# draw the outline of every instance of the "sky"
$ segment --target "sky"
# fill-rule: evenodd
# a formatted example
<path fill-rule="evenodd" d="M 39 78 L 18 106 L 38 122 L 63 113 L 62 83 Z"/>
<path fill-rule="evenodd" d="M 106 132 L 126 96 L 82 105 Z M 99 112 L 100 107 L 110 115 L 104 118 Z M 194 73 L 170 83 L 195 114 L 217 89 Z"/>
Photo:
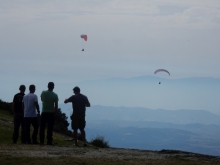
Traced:
<path fill-rule="evenodd" d="M 57 93 L 62 94 L 60 98 L 61 102 L 72 93 L 72 88 L 76 82 L 90 80 L 111 78 L 115 77 L 122 78 L 127 78 L 148 75 L 154 75 L 155 70 L 161 68 L 167 69 L 171 74 L 170 79 L 197 77 L 207 77 L 220 78 L 219 68 L 220 54 L 220 0 L 149 0 L 104 0 L 82 0 L 78 1 L 74 0 L 40 0 L 36 1 L 32 0 L 0 0 L 0 83 L 0 99 L 7 101 L 12 101 L 13 96 L 18 90 L 20 84 L 24 84 L 28 87 L 31 83 L 36 85 L 36 94 L 40 95 L 41 91 L 47 88 L 47 84 L 50 80 L 54 82 Z M 80 38 L 81 34 L 87 34 L 88 38 L 87 43 Z M 63 90 L 62 86 L 73 83 L 69 90 Z M 83 47 L 86 51 L 81 51 Z"/>

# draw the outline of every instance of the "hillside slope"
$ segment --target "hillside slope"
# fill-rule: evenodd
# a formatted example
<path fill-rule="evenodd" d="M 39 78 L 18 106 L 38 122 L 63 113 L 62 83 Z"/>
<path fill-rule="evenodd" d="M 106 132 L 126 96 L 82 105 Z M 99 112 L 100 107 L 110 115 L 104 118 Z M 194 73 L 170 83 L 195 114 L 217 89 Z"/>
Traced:
<path fill-rule="evenodd" d="M 199 164 L 220 164 L 220 160 L 219 157 L 179 151 L 171 150 L 152 151 L 142 150 L 129 149 L 115 148 L 98 148 L 93 146 L 89 144 L 88 147 L 82 147 L 82 143 L 79 147 L 72 146 L 73 142 L 68 140 L 69 137 L 56 133 L 54 135 L 54 142 L 57 144 L 53 146 L 42 145 L 35 145 L 11 144 L 11 136 L 13 127 L 12 118 L 7 111 L 0 110 L 0 159 L 2 164 L 41 164 L 79 164 L 83 165 L 102 164 L 132 164 L 160 164 Z"/>

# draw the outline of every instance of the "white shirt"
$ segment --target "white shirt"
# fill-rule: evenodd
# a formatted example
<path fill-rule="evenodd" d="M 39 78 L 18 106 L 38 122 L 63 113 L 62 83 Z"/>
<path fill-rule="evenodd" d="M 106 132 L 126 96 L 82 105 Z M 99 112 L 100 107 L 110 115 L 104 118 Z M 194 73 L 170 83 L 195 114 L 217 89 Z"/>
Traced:
<path fill-rule="evenodd" d="M 37 115 L 36 111 L 35 102 L 39 101 L 38 100 L 37 95 L 33 93 L 28 93 L 30 94 L 26 94 L 23 98 L 24 108 L 24 117 L 36 117 Z"/>

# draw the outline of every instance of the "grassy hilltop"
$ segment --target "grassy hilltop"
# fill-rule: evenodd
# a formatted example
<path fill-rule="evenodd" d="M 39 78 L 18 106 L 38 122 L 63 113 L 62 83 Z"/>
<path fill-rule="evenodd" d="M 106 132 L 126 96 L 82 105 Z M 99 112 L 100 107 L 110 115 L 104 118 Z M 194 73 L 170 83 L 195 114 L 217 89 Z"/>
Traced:
<path fill-rule="evenodd" d="M 220 164 L 220 160 L 219 157 L 198 154 L 185 152 L 168 150 L 154 151 L 148 151 L 127 149 L 107 148 L 98 148 L 89 143 L 88 147 L 83 147 L 83 143 L 79 141 L 79 147 L 73 146 L 73 141 L 69 141 L 72 137 L 68 136 L 58 133 L 54 132 L 54 140 L 55 144 L 54 146 L 28 145 L 20 144 L 19 138 L 18 144 L 12 144 L 13 121 L 13 117 L 12 113 L 8 110 L 0 109 L 0 164 L 5 165 L 15 164 L 19 165 L 32 164 L 40 165 L 43 164 L 48 165 L 53 164 L 58 165 L 62 164 L 85 165 L 128 165 L 191 165 L 215 165 Z"/>

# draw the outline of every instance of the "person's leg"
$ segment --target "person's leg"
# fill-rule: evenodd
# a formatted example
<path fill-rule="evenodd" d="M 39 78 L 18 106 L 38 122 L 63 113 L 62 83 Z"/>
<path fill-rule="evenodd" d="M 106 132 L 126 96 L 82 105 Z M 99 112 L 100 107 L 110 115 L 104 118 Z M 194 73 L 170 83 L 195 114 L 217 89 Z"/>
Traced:
<path fill-rule="evenodd" d="M 38 118 L 36 117 L 32 118 L 31 117 L 31 122 L 34 129 L 32 136 L 32 140 L 33 144 L 37 144 L 38 142 L 37 141 L 38 127 L 39 129 Z"/>
<path fill-rule="evenodd" d="M 30 134 L 30 118 L 26 117 L 24 118 L 25 122 L 25 129 L 26 139 L 26 143 L 30 144 L 31 143 Z"/>
<path fill-rule="evenodd" d="M 85 127 L 86 123 L 85 118 L 83 118 L 79 120 L 79 128 L 81 133 L 82 139 L 84 143 L 84 146 L 86 146 L 86 134 L 84 128 L 85 130 Z"/>
<path fill-rule="evenodd" d="M 73 130 L 73 131 L 74 145 L 77 146 L 78 145 L 77 142 L 77 137 L 78 131 L 77 133 L 78 127 L 78 120 L 73 118 L 72 119 L 71 125 Z"/>
<path fill-rule="evenodd" d="M 17 140 L 19 136 L 19 132 L 20 122 L 19 117 L 20 116 L 16 115 L 14 117 L 14 129 L 12 139 L 14 144 L 17 143 Z"/>
<path fill-rule="evenodd" d="M 25 124 L 24 117 L 22 117 L 21 122 L 21 141 L 22 143 L 26 143 L 26 133 Z"/>
<path fill-rule="evenodd" d="M 44 113 L 41 114 L 40 125 L 40 143 L 43 144 L 44 144 L 45 130 L 47 120 L 46 119 L 46 114 Z"/>
<path fill-rule="evenodd" d="M 86 137 L 85 130 L 84 129 L 80 129 L 81 134 L 83 142 L 86 143 L 86 139 L 85 141 Z"/>
<path fill-rule="evenodd" d="M 77 146 L 78 146 L 77 141 L 77 129 L 74 129 L 73 135 L 74 139 L 74 145 Z"/>
<path fill-rule="evenodd" d="M 48 145 L 52 144 L 53 138 L 52 139 L 53 135 L 54 120 L 54 113 L 48 113 L 48 122 L 47 137 L 47 144 L 50 144 Z"/>

